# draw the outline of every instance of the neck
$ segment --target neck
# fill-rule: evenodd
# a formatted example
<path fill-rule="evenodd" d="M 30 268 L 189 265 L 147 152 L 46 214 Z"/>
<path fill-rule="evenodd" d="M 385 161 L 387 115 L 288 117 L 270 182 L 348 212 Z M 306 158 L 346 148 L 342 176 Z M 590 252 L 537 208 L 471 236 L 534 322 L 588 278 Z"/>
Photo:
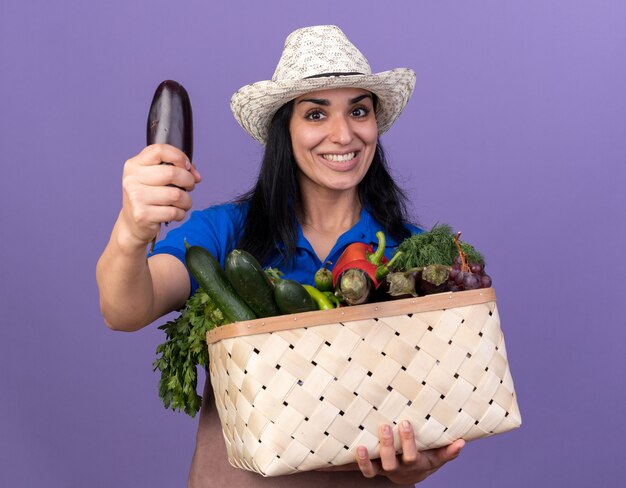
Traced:
<path fill-rule="evenodd" d="M 302 227 L 302 232 L 311 245 L 321 262 L 326 261 L 329 254 L 335 243 L 340 236 L 351 228 L 360 220 L 361 205 L 355 190 L 352 194 L 345 193 L 333 195 L 329 194 L 302 193 L 298 218 Z"/>
<path fill-rule="evenodd" d="M 301 195 L 301 205 L 298 217 L 303 228 L 309 228 L 321 233 L 340 234 L 353 227 L 360 220 L 361 205 L 356 191 L 327 194 L 313 194 L 307 193 Z"/>

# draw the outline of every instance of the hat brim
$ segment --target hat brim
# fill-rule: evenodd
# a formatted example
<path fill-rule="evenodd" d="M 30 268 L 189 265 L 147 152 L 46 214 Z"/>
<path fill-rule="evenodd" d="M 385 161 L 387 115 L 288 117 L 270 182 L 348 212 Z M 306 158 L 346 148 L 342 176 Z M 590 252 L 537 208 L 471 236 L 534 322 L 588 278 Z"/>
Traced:
<path fill-rule="evenodd" d="M 376 116 L 379 134 L 386 132 L 399 116 L 406 105 L 414 89 L 416 76 L 413 70 L 406 68 L 400 68 L 368 75 L 354 75 L 319 77 L 285 82 L 266 80 L 247 85 L 238 90 L 231 98 L 231 110 L 235 118 L 242 128 L 258 141 L 265 144 L 271 120 L 278 109 L 286 103 L 304 94 L 314 91 L 346 87 L 362 88 L 375 94 L 378 98 Z"/>

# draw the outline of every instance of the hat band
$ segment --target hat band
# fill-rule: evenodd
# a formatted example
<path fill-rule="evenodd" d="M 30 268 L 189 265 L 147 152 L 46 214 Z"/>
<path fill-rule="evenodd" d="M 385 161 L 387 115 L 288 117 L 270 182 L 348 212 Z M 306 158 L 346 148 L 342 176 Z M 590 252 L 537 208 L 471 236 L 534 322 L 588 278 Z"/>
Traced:
<path fill-rule="evenodd" d="M 358 72 L 332 72 L 330 73 L 326 73 L 318 74 L 306 77 L 303 79 L 309 79 L 325 77 L 338 77 L 345 76 L 360 75 L 364 75 L 364 73 Z"/>

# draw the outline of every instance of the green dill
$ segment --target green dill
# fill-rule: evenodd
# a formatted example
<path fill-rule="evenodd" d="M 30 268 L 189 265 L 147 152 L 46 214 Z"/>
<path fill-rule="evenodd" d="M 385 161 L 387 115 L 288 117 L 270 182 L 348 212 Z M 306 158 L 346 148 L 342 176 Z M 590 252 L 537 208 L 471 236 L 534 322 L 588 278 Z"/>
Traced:
<path fill-rule="evenodd" d="M 402 241 L 398 247 L 398 251 L 403 253 L 397 260 L 397 269 L 404 270 L 419 267 L 423 267 L 434 264 L 453 265 L 455 257 L 459 254 L 454 240 L 455 234 L 450 226 L 446 224 L 440 224 L 435 226 L 429 231 L 418 234 L 414 234 Z M 467 242 L 461 241 L 460 245 L 469 262 L 484 265 L 485 261 L 483 256 Z"/>
<path fill-rule="evenodd" d="M 155 371 L 159 369 L 161 376 L 158 386 L 159 396 L 165 408 L 170 408 L 175 411 L 183 411 L 193 418 L 201 407 L 202 398 L 197 392 L 197 365 L 207 369 L 209 362 L 208 350 L 206 342 L 206 332 L 226 322 L 222 313 L 212 299 L 200 288 L 194 295 L 189 298 L 178 317 L 158 327 L 166 333 L 166 341 L 157 347 L 156 352 L 159 356 L 153 364 Z"/>

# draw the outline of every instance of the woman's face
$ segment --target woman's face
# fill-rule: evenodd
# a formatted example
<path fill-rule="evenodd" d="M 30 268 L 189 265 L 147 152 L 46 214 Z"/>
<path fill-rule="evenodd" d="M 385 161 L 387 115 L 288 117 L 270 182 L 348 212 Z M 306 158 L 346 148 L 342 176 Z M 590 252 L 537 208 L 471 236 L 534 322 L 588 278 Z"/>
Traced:
<path fill-rule="evenodd" d="M 290 129 L 293 151 L 299 170 L 299 180 L 302 190 L 313 187 L 329 190 L 342 191 L 355 189 L 368 171 L 375 153 L 378 135 L 378 130 L 375 117 L 372 94 L 366 90 L 355 88 L 339 88 L 308 93 L 295 99 L 290 125 Z"/>

